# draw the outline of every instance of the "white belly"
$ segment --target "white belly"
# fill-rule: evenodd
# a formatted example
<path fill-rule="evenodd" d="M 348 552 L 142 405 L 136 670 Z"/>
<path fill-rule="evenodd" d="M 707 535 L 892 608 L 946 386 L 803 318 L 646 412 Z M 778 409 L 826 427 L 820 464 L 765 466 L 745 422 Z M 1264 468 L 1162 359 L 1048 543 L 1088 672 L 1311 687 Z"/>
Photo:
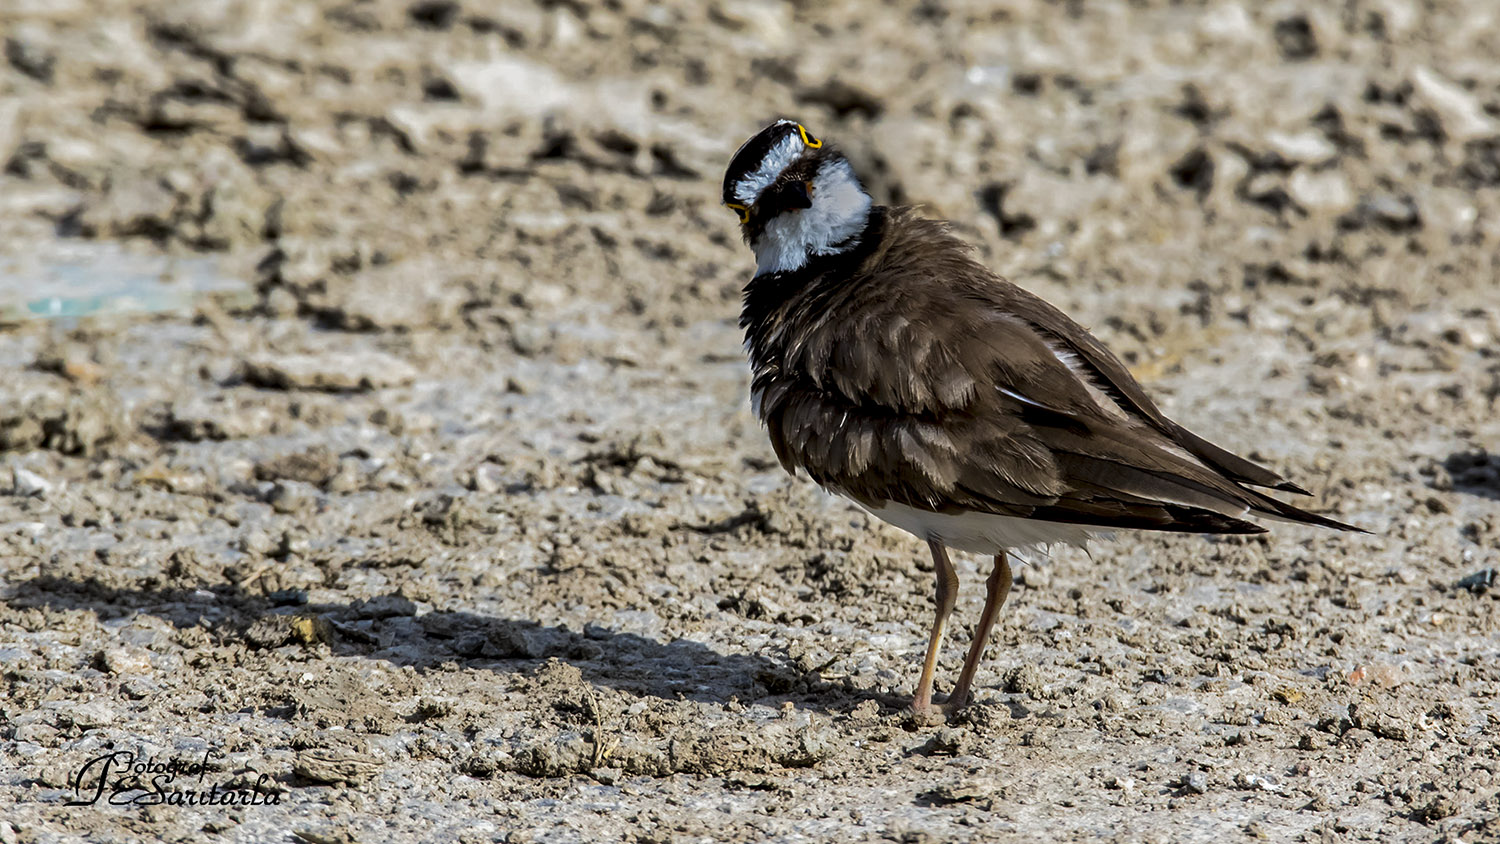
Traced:
<path fill-rule="evenodd" d="M 895 503 L 888 503 L 878 509 L 859 505 L 875 517 L 925 540 L 936 540 L 950 548 L 976 553 L 992 555 L 1005 551 L 1032 549 L 1062 543 L 1083 548 L 1090 539 L 1106 536 L 1108 532 L 1072 524 L 1025 519 L 992 514 L 973 512 L 946 514 L 926 511 Z"/>

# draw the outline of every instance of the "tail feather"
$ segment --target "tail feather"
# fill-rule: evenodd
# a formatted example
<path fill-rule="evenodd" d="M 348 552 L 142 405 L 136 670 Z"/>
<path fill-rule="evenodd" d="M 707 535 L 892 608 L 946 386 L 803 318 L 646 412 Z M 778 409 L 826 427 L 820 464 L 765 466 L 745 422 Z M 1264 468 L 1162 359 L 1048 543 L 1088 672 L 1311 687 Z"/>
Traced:
<path fill-rule="evenodd" d="M 1173 422 L 1169 436 L 1195 456 L 1237 483 L 1270 488 L 1304 496 L 1311 495 L 1309 491 L 1283 478 L 1273 471 L 1218 446 Z"/>
<path fill-rule="evenodd" d="M 1305 524 L 1368 535 L 1370 531 L 1300 508 L 1254 490 L 1246 490 L 1255 500 L 1256 505 L 1253 509 L 1255 515 L 1276 520 Z"/>

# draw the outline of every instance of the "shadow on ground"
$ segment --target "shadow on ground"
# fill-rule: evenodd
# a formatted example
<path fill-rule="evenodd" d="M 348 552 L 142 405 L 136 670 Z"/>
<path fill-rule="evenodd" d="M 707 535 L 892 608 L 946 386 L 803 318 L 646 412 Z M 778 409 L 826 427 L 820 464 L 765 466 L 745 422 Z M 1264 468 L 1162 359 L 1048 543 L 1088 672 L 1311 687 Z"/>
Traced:
<path fill-rule="evenodd" d="M 253 595 L 231 585 L 165 587 L 157 589 L 114 588 L 93 579 L 75 580 L 43 575 L 13 587 L 3 599 L 13 607 L 63 611 L 90 610 L 103 620 L 141 613 L 158 617 L 180 628 L 200 627 L 228 641 L 240 641 L 252 648 L 267 649 L 298 642 L 312 646 L 325 643 L 336 655 L 368 658 L 421 669 L 453 665 L 505 674 L 524 674 L 553 657 L 577 667 L 587 681 L 638 695 L 716 703 L 738 702 L 793 703 L 799 707 L 832 714 L 847 712 L 865 700 L 874 700 L 884 708 L 899 708 L 905 700 L 821 678 L 817 670 L 803 671 L 788 660 L 740 654 L 722 654 L 701 643 L 680 639 L 666 643 L 593 625 L 579 631 L 522 620 L 490 617 L 464 612 L 439 611 L 418 615 L 416 604 L 397 594 L 339 604 L 311 604 L 302 591 L 291 590 L 266 596 Z"/>
<path fill-rule="evenodd" d="M 1493 455 L 1482 449 L 1455 453 L 1444 460 L 1443 465 L 1451 479 L 1453 489 L 1460 492 L 1500 500 L 1500 455 Z"/>

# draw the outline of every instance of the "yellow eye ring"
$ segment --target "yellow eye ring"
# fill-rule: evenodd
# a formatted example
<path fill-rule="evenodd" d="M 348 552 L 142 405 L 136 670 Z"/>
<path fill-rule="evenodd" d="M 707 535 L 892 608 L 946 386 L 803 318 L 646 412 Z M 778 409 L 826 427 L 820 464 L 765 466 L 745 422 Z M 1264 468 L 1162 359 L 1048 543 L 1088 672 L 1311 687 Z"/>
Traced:
<path fill-rule="evenodd" d="M 806 129 L 801 124 L 797 124 L 798 131 L 803 142 L 810 148 L 816 149 L 822 147 L 822 141 L 817 139 L 810 135 Z"/>
<path fill-rule="evenodd" d="M 749 208 L 743 205 L 734 203 L 725 203 L 725 206 L 737 212 L 739 217 L 739 222 L 742 224 L 748 223 L 750 215 Z"/>

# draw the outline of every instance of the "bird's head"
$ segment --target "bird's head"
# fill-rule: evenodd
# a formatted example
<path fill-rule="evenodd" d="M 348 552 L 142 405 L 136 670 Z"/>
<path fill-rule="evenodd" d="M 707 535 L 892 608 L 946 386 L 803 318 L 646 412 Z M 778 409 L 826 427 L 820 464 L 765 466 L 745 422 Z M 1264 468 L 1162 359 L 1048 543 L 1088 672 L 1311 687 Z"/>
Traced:
<path fill-rule="evenodd" d="M 793 120 L 783 119 L 770 124 L 745 142 L 732 158 L 725 173 L 722 202 L 739 216 L 743 236 L 756 254 L 759 274 L 802 268 L 811 256 L 837 253 L 855 245 L 868 220 L 872 200 L 864 190 L 845 155 Z"/>

